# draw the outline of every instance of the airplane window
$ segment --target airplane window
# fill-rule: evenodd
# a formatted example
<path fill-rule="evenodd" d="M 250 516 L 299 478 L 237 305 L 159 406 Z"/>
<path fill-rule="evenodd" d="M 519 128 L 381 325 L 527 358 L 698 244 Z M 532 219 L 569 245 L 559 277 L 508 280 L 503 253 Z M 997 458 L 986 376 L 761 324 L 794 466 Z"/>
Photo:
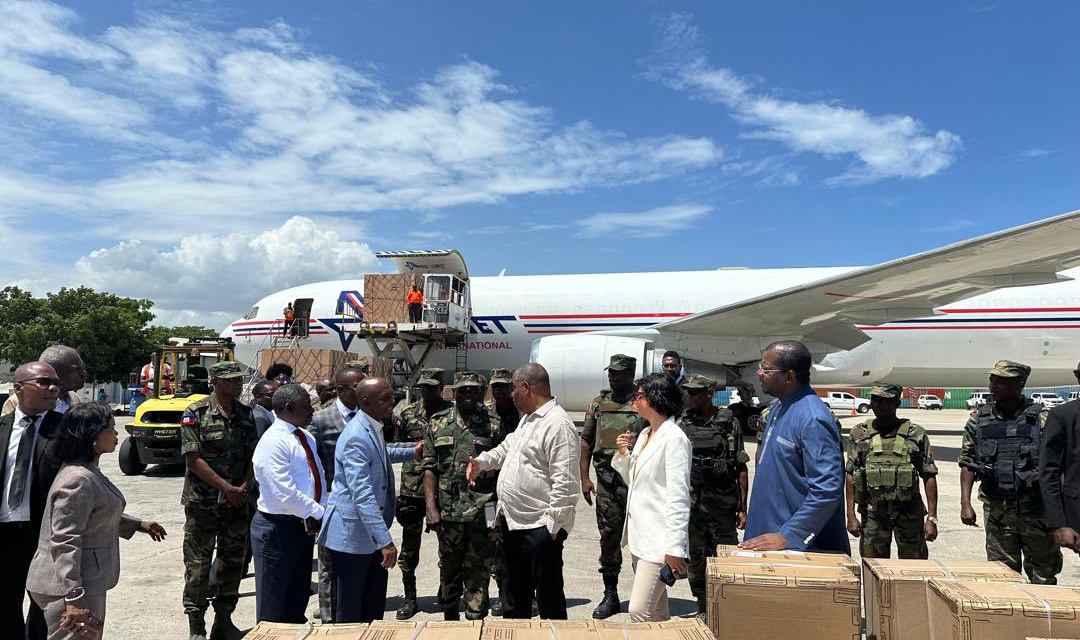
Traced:
<path fill-rule="evenodd" d="M 249 320 L 255 318 L 258 313 L 259 307 L 256 306 L 251 308 L 247 314 L 245 315 L 245 319 Z"/>

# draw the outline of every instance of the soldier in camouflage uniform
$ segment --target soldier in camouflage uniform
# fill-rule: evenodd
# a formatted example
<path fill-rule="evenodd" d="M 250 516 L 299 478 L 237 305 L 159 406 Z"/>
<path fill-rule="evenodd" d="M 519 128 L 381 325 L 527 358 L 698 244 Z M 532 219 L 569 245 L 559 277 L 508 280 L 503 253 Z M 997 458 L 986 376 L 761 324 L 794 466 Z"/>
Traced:
<path fill-rule="evenodd" d="M 903 386 L 880 381 L 871 389 L 871 407 L 875 417 L 852 428 L 846 444 L 846 478 L 847 529 L 851 535 L 860 538 L 860 555 L 867 558 L 891 558 L 891 543 L 895 535 L 899 559 L 928 559 L 927 543 L 937 538 L 937 469 L 929 439 L 924 428 L 896 416 L 903 394 Z M 919 490 L 919 478 L 923 481 L 927 502 L 925 506 Z M 860 506 L 861 522 L 856 512 L 856 503 Z"/>
<path fill-rule="evenodd" d="M 205 613 L 212 595 L 215 614 L 214 624 L 209 637 L 215 640 L 240 638 L 244 635 L 230 620 L 236 606 L 248 533 L 247 495 L 253 480 L 252 457 L 258 438 L 251 409 L 238 400 L 242 391 L 243 368 L 235 362 L 218 362 L 209 369 L 214 388 L 211 396 L 190 405 L 181 418 L 182 453 L 187 465 L 182 501 L 186 517 L 183 548 L 185 567 L 184 610 L 189 617 L 190 640 L 206 640 Z M 210 594 L 209 575 L 216 548 L 218 565 L 216 593 Z"/>
<path fill-rule="evenodd" d="M 1034 403 L 1022 394 L 1031 367 L 1001 359 L 989 373 L 989 389 L 993 400 L 974 410 L 966 423 L 959 462 L 961 466 L 961 519 L 964 524 L 976 527 L 976 515 L 970 503 L 971 490 L 976 480 L 980 481 L 979 497 L 984 506 L 987 559 L 1001 561 L 1017 572 L 1023 568 L 1032 584 L 1056 584 L 1056 576 L 1062 568 L 1062 556 L 1047 523 L 1038 481 L 1038 462 L 1042 433 L 1048 412 L 1040 403 Z"/>
<path fill-rule="evenodd" d="M 496 447 L 503 439 L 498 420 L 481 402 L 484 385 L 482 376 L 474 372 L 458 372 L 454 381 L 455 406 L 434 415 L 424 438 L 422 467 L 427 524 L 436 530 L 439 538 L 440 602 L 446 620 L 457 620 L 459 603 L 464 596 L 467 620 L 484 619 L 488 611 L 489 564 L 495 553 L 496 536 L 489 520 L 494 518 L 495 473 L 484 473 L 471 487 L 465 476 L 469 459 Z"/>
<path fill-rule="evenodd" d="M 416 581 L 415 570 L 418 564 L 425 510 L 423 486 L 423 470 L 420 462 L 405 462 L 402 466 L 398 497 L 396 501 L 396 518 L 402 529 L 401 550 L 398 559 L 404 590 L 404 601 L 395 614 L 398 620 L 407 620 L 415 616 L 419 609 L 416 597 Z M 392 442 L 419 442 L 423 440 L 433 416 L 453 407 L 453 403 L 442 397 L 444 370 L 439 368 L 422 369 L 417 384 L 420 390 L 420 400 L 406 406 L 401 415 L 402 427 L 398 429 Z"/>
<path fill-rule="evenodd" d="M 740 424 L 729 409 L 715 407 L 711 400 L 716 388 L 716 380 L 696 374 L 684 378 L 681 386 L 688 398 L 688 406 L 676 420 L 694 447 L 691 465 L 691 503 L 688 534 L 690 556 L 688 566 L 689 584 L 698 604 L 698 616 L 704 616 L 706 609 L 706 557 L 715 555 L 717 544 L 739 544 L 737 530 L 745 527 L 748 484 L 747 455 L 744 449 Z"/>
<path fill-rule="evenodd" d="M 600 538 L 599 570 L 603 578 L 605 590 L 601 601 L 593 612 L 593 618 L 603 619 L 619 613 L 618 578 L 622 565 L 621 545 L 626 511 L 627 485 L 611 466 L 611 461 L 616 451 L 616 438 L 627 430 L 636 436 L 647 424 L 632 408 L 636 359 L 623 353 L 611 356 L 608 368 L 609 387 L 593 400 L 587 410 L 580 441 L 580 470 L 583 495 L 588 504 L 592 505 L 592 495 L 596 494 L 596 515 Z M 597 477 L 595 488 L 589 477 L 589 462 L 591 458 Z"/>

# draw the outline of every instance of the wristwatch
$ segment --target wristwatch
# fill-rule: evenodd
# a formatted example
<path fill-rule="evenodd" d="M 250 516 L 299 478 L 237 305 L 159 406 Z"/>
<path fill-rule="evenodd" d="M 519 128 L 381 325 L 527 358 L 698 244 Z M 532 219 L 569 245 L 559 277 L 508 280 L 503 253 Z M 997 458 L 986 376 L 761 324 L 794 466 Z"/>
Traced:
<path fill-rule="evenodd" d="M 927 516 L 926 521 L 935 525 L 939 524 L 938 523 L 938 518 L 935 516 Z"/>

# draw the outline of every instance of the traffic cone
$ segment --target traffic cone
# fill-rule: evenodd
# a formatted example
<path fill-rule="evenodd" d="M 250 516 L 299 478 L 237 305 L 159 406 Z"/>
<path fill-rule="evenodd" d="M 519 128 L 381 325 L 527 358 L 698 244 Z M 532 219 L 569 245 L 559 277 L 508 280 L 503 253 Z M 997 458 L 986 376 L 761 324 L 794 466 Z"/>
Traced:
<path fill-rule="evenodd" d="M 850 414 L 851 416 L 855 416 L 857 415 L 857 411 L 855 407 L 852 407 Z"/>

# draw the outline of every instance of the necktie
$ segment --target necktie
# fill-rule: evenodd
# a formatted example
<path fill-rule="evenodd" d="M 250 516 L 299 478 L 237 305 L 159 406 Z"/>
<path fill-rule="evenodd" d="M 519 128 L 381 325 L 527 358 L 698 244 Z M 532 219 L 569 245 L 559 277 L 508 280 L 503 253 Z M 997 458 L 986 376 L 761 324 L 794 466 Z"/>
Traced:
<path fill-rule="evenodd" d="M 23 420 L 24 429 L 21 435 L 14 468 L 8 500 L 9 509 L 15 510 L 22 504 L 24 496 L 26 484 L 30 469 L 36 428 L 36 416 L 26 416 Z"/>
<path fill-rule="evenodd" d="M 322 492 L 322 483 L 314 455 L 308 442 L 304 434 L 300 429 L 296 429 L 293 433 L 299 440 L 304 450 L 308 464 L 314 483 L 314 501 L 321 504 Z"/>
<path fill-rule="evenodd" d="M 352 411 L 346 415 L 345 420 L 346 424 L 350 423 L 354 418 L 356 416 L 356 412 Z"/>

